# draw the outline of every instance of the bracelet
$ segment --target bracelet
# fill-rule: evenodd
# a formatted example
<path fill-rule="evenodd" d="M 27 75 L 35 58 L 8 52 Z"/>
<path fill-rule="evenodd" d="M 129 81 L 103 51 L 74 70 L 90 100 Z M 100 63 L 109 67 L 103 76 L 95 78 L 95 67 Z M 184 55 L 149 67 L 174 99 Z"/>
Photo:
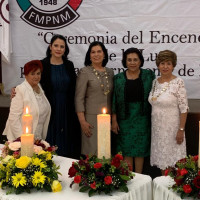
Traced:
<path fill-rule="evenodd" d="M 184 128 L 179 128 L 180 131 L 184 131 Z"/>

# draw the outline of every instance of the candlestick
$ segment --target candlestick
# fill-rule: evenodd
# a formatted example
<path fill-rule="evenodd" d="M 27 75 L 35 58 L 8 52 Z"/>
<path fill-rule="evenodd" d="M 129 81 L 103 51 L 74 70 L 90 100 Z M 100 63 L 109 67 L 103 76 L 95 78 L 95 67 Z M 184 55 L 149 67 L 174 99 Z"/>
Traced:
<path fill-rule="evenodd" d="M 97 117 L 97 157 L 99 158 L 103 158 L 103 155 L 106 158 L 110 158 L 111 154 L 111 144 L 110 139 L 111 141 L 110 134 L 110 122 L 111 124 L 110 115 L 108 114 L 106 114 L 106 110 L 104 107 L 103 112 L 105 114 L 98 114 Z"/>
<path fill-rule="evenodd" d="M 198 160 L 198 168 L 200 168 L 200 120 L 199 122 L 199 147 Z"/>

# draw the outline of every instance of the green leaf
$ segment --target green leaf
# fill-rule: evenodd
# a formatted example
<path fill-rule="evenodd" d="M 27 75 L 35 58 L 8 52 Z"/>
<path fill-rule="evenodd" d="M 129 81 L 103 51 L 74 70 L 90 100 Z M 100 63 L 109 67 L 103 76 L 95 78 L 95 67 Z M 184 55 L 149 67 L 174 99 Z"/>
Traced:
<path fill-rule="evenodd" d="M 125 180 L 128 181 L 132 179 L 128 176 L 124 175 L 120 175 L 120 178 L 121 176 L 122 180 Z"/>
<path fill-rule="evenodd" d="M 125 185 L 120 187 L 120 191 L 124 192 L 128 192 L 128 187 Z"/>
<path fill-rule="evenodd" d="M 89 196 L 90 197 L 96 193 L 96 190 L 90 189 L 92 190 L 89 190 L 88 194 Z"/>
<path fill-rule="evenodd" d="M 45 184 L 44 187 L 45 190 L 49 192 L 53 191 L 52 190 L 51 186 L 49 185 L 51 184 Z"/>
<path fill-rule="evenodd" d="M 88 190 L 89 189 L 91 188 L 87 186 L 84 186 L 80 188 L 79 192 L 84 192 Z"/>

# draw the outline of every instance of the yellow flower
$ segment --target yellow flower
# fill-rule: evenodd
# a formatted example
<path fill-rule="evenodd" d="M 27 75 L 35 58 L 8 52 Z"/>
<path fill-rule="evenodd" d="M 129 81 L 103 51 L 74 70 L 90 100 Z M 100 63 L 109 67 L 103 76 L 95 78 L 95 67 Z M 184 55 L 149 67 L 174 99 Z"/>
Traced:
<path fill-rule="evenodd" d="M 26 183 L 26 177 L 22 175 L 24 174 L 22 172 L 20 173 L 16 173 L 15 176 L 12 176 L 13 181 L 12 179 L 12 181 L 13 185 L 17 188 L 19 185 L 24 186 Z"/>
<path fill-rule="evenodd" d="M 52 159 L 52 155 L 49 151 L 46 156 L 46 160 L 51 160 Z"/>
<path fill-rule="evenodd" d="M 18 159 L 16 159 L 16 164 L 14 165 L 18 168 L 24 169 L 30 164 L 31 160 L 31 158 L 26 156 L 22 156 Z"/>
<path fill-rule="evenodd" d="M 44 184 L 46 177 L 47 176 L 43 175 L 44 174 L 40 171 L 35 171 L 34 175 L 31 177 L 33 178 L 32 182 L 34 186 L 37 186 L 38 183 L 40 183 Z"/>
<path fill-rule="evenodd" d="M 5 165 L 4 167 L 0 162 L 0 170 L 5 171 L 6 167 L 5 169 Z"/>
<path fill-rule="evenodd" d="M 58 180 L 54 180 L 51 187 L 53 192 L 58 192 L 62 190 L 62 186 L 60 182 Z"/>
<path fill-rule="evenodd" d="M 6 173 L 6 177 L 5 181 L 8 182 L 10 178 L 11 173 L 10 172 L 10 168 Z"/>
<path fill-rule="evenodd" d="M 0 183 L 0 188 L 2 188 L 3 181 L 4 183 L 5 181 L 6 180 L 2 180 Z"/>
<path fill-rule="evenodd" d="M 13 159 L 15 157 L 8 155 L 2 160 L 4 163 L 7 163 L 8 161 Z"/>
<path fill-rule="evenodd" d="M 40 151 L 39 151 L 38 155 L 45 154 L 46 154 L 46 151 L 42 150 Z"/>
<path fill-rule="evenodd" d="M 37 158 L 33 158 L 32 160 L 32 164 L 36 166 L 40 166 L 40 168 L 46 168 L 47 167 L 45 163 L 44 162 L 43 163 L 41 159 Z"/>

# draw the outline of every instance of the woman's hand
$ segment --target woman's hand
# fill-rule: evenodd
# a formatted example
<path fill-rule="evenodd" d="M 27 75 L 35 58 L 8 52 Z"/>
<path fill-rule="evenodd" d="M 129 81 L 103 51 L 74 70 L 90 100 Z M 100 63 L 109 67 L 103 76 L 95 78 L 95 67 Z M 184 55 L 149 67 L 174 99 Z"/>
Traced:
<path fill-rule="evenodd" d="M 15 89 L 15 87 L 13 87 L 12 89 L 11 87 L 10 99 L 14 98 L 16 94 Z"/>
<path fill-rule="evenodd" d="M 182 144 L 184 140 L 184 131 L 182 130 L 178 130 L 176 137 L 177 144 Z"/>
<path fill-rule="evenodd" d="M 80 123 L 82 131 L 87 137 L 90 137 L 92 134 L 91 129 L 94 127 L 86 121 L 85 121 Z"/>
<path fill-rule="evenodd" d="M 112 124 L 111 128 L 112 132 L 115 132 L 113 133 L 118 134 L 119 130 L 120 130 L 118 125 L 117 121 L 112 121 Z"/>

